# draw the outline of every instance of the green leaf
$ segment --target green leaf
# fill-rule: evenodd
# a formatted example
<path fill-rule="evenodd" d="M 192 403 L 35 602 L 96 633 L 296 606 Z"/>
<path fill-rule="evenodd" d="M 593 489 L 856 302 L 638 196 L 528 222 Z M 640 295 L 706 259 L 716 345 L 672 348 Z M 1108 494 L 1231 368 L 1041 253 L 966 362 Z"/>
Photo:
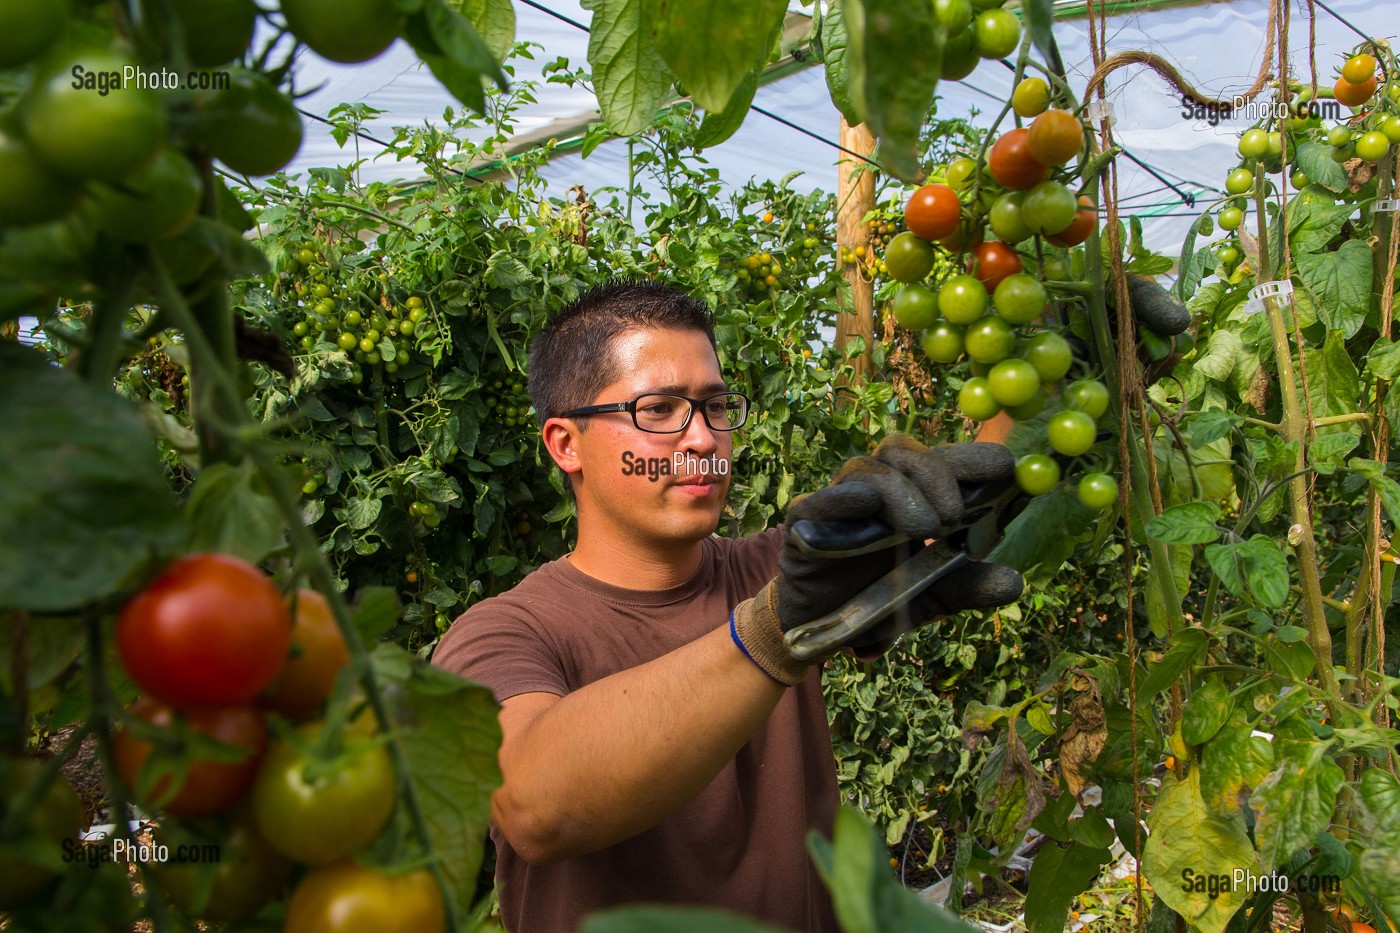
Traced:
<path fill-rule="evenodd" d="M 191 528 L 190 550 L 230 553 L 256 564 L 283 545 L 285 537 L 281 513 L 276 502 L 267 491 L 251 462 L 246 460 L 237 466 L 217 462 L 201 471 L 191 493 L 187 508 Z"/>
<path fill-rule="evenodd" d="M 411 781 L 431 839 L 433 854 L 446 880 L 445 890 L 456 902 L 456 914 L 465 916 L 473 895 L 484 854 L 489 823 L 491 794 L 503 781 L 496 757 L 501 740 L 497 703 L 489 689 L 452 673 L 416 661 L 402 647 L 382 644 L 372 655 L 373 666 L 393 704 L 391 714 L 408 767 L 400 777 Z"/>
<path fill-rule="evenodd" d="M 1265 738 L 1251 734 L 1254 730 L 1244 711 L 1235 709 L 1226 722 L 1202 750 L 1200 772 L 1201 793 L 1206 804 L 1215 812 L 1226 815 L 1241 812 L 1240 794 L 1257 786 L 1271 770 L 1273 760 L 1272 751 Z"/>
<path fill-rule="evenodd" d="M 729 104 L 723 112 L 706 112 L 696 136 L 695 149 L 702 149 L 719 144 L 730 138 L 742 124 L 748 113 L 758 86 L 759 71 L 751 72 L 739 86 Z"/>
<path fill-rule="evenodd" d="M 1244 423 L 1244 417 L 1229 411 L 1215 409 L 1200 412 L 1191 419 L 1190 446 L 1194 448 L 1200 448 L 1228 435 L 1236 428 Z"/>
<path fill-rule="evenodd" d="M 1305 351 L 1308 362 L 1308 400 L 1312 408 L 1313 417 L 1329 417 L 1335 415 L 1349 415 L 1357 410 L 1361 397 L 1361 376 L 1340 333 L 1329 332 L 1322 346 Z M 1317 428 L 1317 433 L 1324 434 L 1355 429 L 1345 424 L 1333 424 L 1333 426 Z M 1299 390 L 1303 379 L 1299 376 Z"/>
<path fill-rule="evenodd" d="M 1146 677 L 1139 684 L 1137 702 L 1141 705 L 1145 704 L 1176 681 L 1182 672 L 1195 663 L 1203 656 L 1209 641 L 1209 635 L 1204 629 L 1187 627 L 1177 630 L 1171 640 L 1170 646 L 1160 659 L 1151 666 Z"/>
<path fill-rule="evenodd" d="M 585 917 L 578 929 L 580 933 L 708 933 L 715 930 L 735 931 L 739 933 L 782 933 L 783 929 L 736 913 L 713 908 L 666 906 L 624 907 L 593 913 Z"/>
<path fill-rule="evenodd" d="M 1302 198 L 1291 201 L 1289 221 L 1291 233 L 1291 244 L 1295 261 L 1306 255 L 1313 256 L 1323 254 L 1330 242 L 1339 234 L 1344 223 L 1355 210 L 1355 206 L 1345 202 L 1339 204 L 1333 203 L 1331 198 L 1313 199 Z M 1278 228 L 1276 223 L 1271 231 L 1276 237 Z M 1281 266 L 1281 254 L 1277 260 Z M 1282 242 L 1279 238 L 1280 250 Z"/>
<path fill-rule="evenodd" d="M 1236 869 L 1257 874 L 1257 860 L 1240 814 L 1225 816 L 1208 807 L 1202 797 L 1199 770 L 1193 768 L 1180 782 L 1168 772 L 1162 790 L 1148 815 L 1150 835 L 1144 848 L 1142 872 L 1163 902 L 1204 933 L 1222 933 L 1229 921 L 1250 896 L 1245 885 L 1224 884 L 1211 891 L 1210 881 L 1221 876 L 1232 878 Z"/>
<path fill-rule="evenodd" d="M 1067 919 L 1074 899 L 1091 885 L 1111 856 L 1107 848 L 1093 847 L 1077 842 L 1065 848 L 1051 840 L 1036 855 L 1027 879 L 1027 891 L 1024 907 L 1028 933 L 1059 933 L 1068 928 Z M 1113 832 L 1109 829 L 1110 842 Z"/>
<path fill-rule="evenodd" d="M 1209 741 L 1227 721 L 1232 711 L 1233 704 L 1228 688 L 1217 680 L 1210 680 L 1195 690 L 1187 700 L 1182 710 L 1181 731 L 1183 740 L 1189 744 L 1199 744 Z"/>
<path fill-rule="evenodd" d="M 1394 380 L 1400 373 L 1400 342 L 1394 342 L 1387 338 L 1377 338 L 1368 353 L 1365 369 L 1379 379 Z"/>
<path fill-rule="evenodd" d="M 1338 793 L 1345 779 L 1339 765 L 1329 756 L 1330 742 L 1281 742 L 1283 763 L 1265 778 L 1251 796 L 1251 804 L 1256 811 L 1255 834 L 1263 870 L 1269 872 L 1284 864 L 1328 827 L 1337 804 Z"/>
<path fill-rule="evenodd" d="M 513 6 L 510 0 L 451 0 L 454 7 L 470 24 L 483 41 L 495 62 L 502 62 L 512 52 L 516 29 L 516 20 Z"/>
<path fill-rule="evenodd" d="M 1116 838 L 1114 827 L 1109 822 L 1103 810 L 1098 807 L 1089 807 L 1082 816 L 1069 823 L 1069 831 L 1072 838 L 1083 845 L 1097 849 L 1108 849 Z"/>
<path fill-rule="evenodd" d="M 1049 493 L 1033 498 L 1025 510 L 1012 521 L 1005 531 L 1001 541 L 985 560 L 1011 566 L 1025 574 L 1040 566 L 1057 570 L 1073 551 L 1076 542 L 1090 530 L 1098 515 L 1084 507 L 1078 500 L 1076 494 L 1064 484 Z"/>
<path fill-rule="evenodd" d="M 1224 381 L 1229 378 L 1235 367 L 1238 359 L 1245 351 L 1240 336 L 1233 331 L 1219 328 L 1210 334 L 1203 349 L 1198 352 L 1198 357 L 1192 366 L 1195 370 L 1216 381 Z"/>
<path fill-rule="evenodd" d="M 587 55 L 600 108 L 608 128 L 619 135 L 634 135 L 649 126 L 669 94 L 674 79 L 653 42 L 644 11 L 646 0 L 582 0 L 583 7 L 593 11 Z"/>
<path fill-rule="evenodd" d="M 1222 532 L 1216 524 L 1220 516 L 1220 508 L 1213 503 L 1196 501 L 1170 507 L 1151 519 L 1146 526 L 1146 533 L 1154 539 L 1167 544 L 1203 544 L 1217 540 Z"/>
<path fill-rule="evenodd" d="M 1233 594 L 1243 596 L 1247 591 L 1264 605 L 1274 607 L 1283 606 L 1288 594 L 1288 569 L 1285 555 L 1273 539 L 1259 534 L 1246 541 L 1226 544 L 1210 544 L 1205 549 L 1205 557 L 1223 585 Z"/>
<path fill-rule="evenodd" d="M 1307 458 L 1310 465 L 1320 474 L 1330 475 L 1342 466 L 1342 461 L 1360 442 L 1359 436 L 1350 433 L 1338 432 L 1320 436 L 1308 447 Z"/>
<path fill-rule="evenodd" d="M 1328 327 L 1330 337 L 1335 334 L 1348 339 L 1357 332 L 1364 321 L 1369 305 L 1372 277 L 1372 259 L 1369 247 L 1360 240 L 1346 240 L 1337 251 L 1322 253 L 1301 252 L 1295 255 L 1299 276 L 1317 301 L 1319 314 Z"/>
<path fill-rule="evenodd" d="M 857 30 L 849 12 L 854 2 L 846 2 L 848 34 L 853 47 L 858 43 L 864 46 L 858 60 L 864 69 L 861 85 L 866 123 L 879 141 L 879 157 L 884 168 L 897 178 L 912 183 L 920 172 L 917 150 L 920 131 L 932 105 L 941 67 L 944 32 L 937 22 L 931 3 L 902 0 L 862 0 L 864 10 L 863 29 Z"/>
<path fill-rule="evenodd" d="M 1354 458 L 1347 464 L 1351 470 L 1366 477 L 1370 485 L 1377 493 L 1388 516 L 1393 523 L 1400 523 L 1400 484 L 1386 475 L 1384 466 L 1378 462 L 1361 458 Z"/>
<path fill-rule="evenodd" d="M 396 590 L 389 586 L 367 586 L 358 591 L 356 601 L 351 610 L 351 620 L 364 641 L 371 643 L 377 641 L 392 628 L 398 619 L 400 607 Z"/>
<path fill-rule="evenodd" d="M 733 95 L 747 76 L 766 62 L 775 35 L 781 28 L 786 10 L 786 0 L 647 0 L 646 12 L 655 46 L 668 66 L 684 86 L 690 97 L 708 111 L 721 112 L 727 107 Z"/>
<path fill-rule="evenodd" d="M 975 929 L 903 886 L 888 868 L 888 852 L 881 838 L 857 808 L 843 806 L 837 813 L 832 840 L 828 841 L 815 832 L 808 834 L 808 851 L 831 895 L 834 911 L 843 933 L 880 933 L 893 930 L 927 933 L 964 933 Z"/>
<path fill-rule="evenodd" d="M 1348 179 L 1345 170 L 1332 159 L 1332 148 L 1328 145 L 1315 142 L 1302 142 L 1295 151 L 1295 155 L 1298 167 L 1306 174 L 1310 184 L 1320 185 L 1335 192 L 1341 192 L 1347 187 Z"/>
<path fill-rule="evenodd" d="M 827 7 L 821 26 L 821 43 L 823 47 L 824 70 L 831 99 L 848 124 L 854 126 L 864 123 L 863 102 L 857 88 L 852 88 L 849 83 L 850 71 L 849 41 L 845 22 L 844 3 L 836 2 Z"/>
<path fill-rule="evenodd" d="M 38 612 L 71 610 L 97 600 L 122 587 L 135 585 L 150 563 L 179 548 L 186 532 L 174 497 L 167 484 L 154 441 L 133 402 L 79 380 L 71 371 L 50 365 L 41 353 L 0 340 L 0 466 L 0 608 L 27 608 Z"/>
<path fill-rule="evenodd" d="M 441 0 L 426 0 L 423 10 L 408 17 L 403 36 L 446 89 L 460 101 L 478 113 L 483 113 L 485 106 L 483 79 L 493 80 L 502 90 L 508 86 L 505 75 L 480 36 L 464 17 Z"/>

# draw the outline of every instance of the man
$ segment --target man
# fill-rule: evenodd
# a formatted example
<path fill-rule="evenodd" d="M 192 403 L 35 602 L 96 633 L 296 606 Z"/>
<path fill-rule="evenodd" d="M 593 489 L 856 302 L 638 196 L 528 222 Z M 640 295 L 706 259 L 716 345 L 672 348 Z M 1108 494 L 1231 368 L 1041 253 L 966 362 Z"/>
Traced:
<path fill-rule="evenodd" d="M 529 386 L 546 448 L 569 482 L 578 510 L 578 543 L 572 554 L 539 568 L 510 592 L 478 603 L 458 620 L 438 645 L 433 663 L 487 684 L 501 703 L 503 785 L 492 797 L 492 835 L 498 850 L 497 879 L 504 923 L 511 931 L 573 931 L 586 913 L 622 903 L 658 901 L 722 907 L 799 930 L 836 930 L 827 895 L 805 852 L 808 829 L 830 834 L 837 802 L 835 770 L 817 663 L 799 663 L 783 648 L 783 631 L 838 607 L 904 557 L 891 551 L 840 560 L 810 558 L 783 542 L 783 528 L 737 540 L 714 537 L 727 489 L 733 432 L 748 416 L 748 399 L 728 390 L 719 368 L 710 312 L 703 304 L 661 285 L 621 283 L 588 292 L 538 336 L 531 349 Z M 1005 447 L 966 443 L 931 451 L 907 439 L 845 466 L 836 484 L 796 501 L 786 517 L 858 522 L 879 519 L 920 542 L 957 522 L 965 486 L 1008 478 L 1015 466 Z M 936 584 L 914 610 L 920 621 L 957 609 L 1004 604 L 1020 595 L 1021 579 L 1007 567 L 977 564 Z M 861 639 L 865 650 L 884 648 L 898 620 Z"/>

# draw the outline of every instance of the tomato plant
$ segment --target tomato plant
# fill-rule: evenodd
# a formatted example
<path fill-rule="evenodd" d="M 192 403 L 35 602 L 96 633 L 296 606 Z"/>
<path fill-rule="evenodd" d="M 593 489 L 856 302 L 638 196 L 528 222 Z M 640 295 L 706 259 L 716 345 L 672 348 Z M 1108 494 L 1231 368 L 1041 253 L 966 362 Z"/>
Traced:
<path fill-rule="evenodd" d="M 291 637 L 291 621 L 280 594 L 261 571 L 235 558 L 220 554 L 195 554 L 176 560 L 122 608 L 115 634 L 123 664 L 140 689 L 175 707 L 216 707 L 247 703 L 272 682 L 286 661 Z"/>

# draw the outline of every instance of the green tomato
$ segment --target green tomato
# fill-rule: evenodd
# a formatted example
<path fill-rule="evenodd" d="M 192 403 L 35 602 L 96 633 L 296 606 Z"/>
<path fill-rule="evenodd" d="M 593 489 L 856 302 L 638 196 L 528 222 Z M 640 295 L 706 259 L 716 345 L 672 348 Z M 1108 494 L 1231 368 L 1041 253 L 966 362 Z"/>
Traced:
<path fill-rule="evenodd" d="M 1032 364 L 1023 359 L 1009 358 L 1001 361 L 992 366 L 987 378 L 993 397 L 1001 407 L 1019 406 L 1031 400 L 1040 387 L 1041 381 L 1039 374 Z"/>
<path fill-rule="evenodd" d="M 1390 141 L 1384 133 L 1377 131 L 1371 131 L 1362 135 L 1355 143 L 1355 151 L 1357 156 L 1369 163 L 1376 163 L 1389 151 Z"/>
<path fill-rule="evenodd" d="M 949 164 L 946 174 L 946 184 L 957 192 L 961 192 L 970 186 L 971 182 L 978 172 L 978 165 L 973 159 L 966 157 L 960 157 Z"/>
<path fill-rule="evenodd" d="M 1243 211 L 1240 208 L 1231 206 L 1224 209 L 1219 212 L 1218 221 L 1221 228 L 1227 231 L 1233 231 L 1239 228 L 1243 221 L 1244 217 Z"/>
<path fill-rule="evenodd" d="M 1066 456 L 1077 456 L 1089 450 L 1095 442 L 1096 430 L 1093 418 L 1083 411 L 1065 410 L 1052 415 L 1047 425 L 1047 435 L 1050 445 L 1056 452 Z"/>
<path fill-rule="evenodd" d="M 981 60 L 974 42 L 974 29 L 965 29 L 964 31 L 947 39 L 944 46 L 940 75 L 943 80 L 956 81 L 962 80 L 974 71 Z"/>
<path fill-rule="evenodd" d="M 1334 148 L 1341 148 L 1351 142 L 1353 137 L 1351 129 L 1346 126 L 1340 125 L 1331 129 L 1327 135 L 1327 143 Z"/>
<path fill-rule="evenodd" d="M 1101 511 L 1111 507 L 1118 500 L 1119 488 L 1117 481 L 1110 475 L 1102 472 L 1084 474 L 1077 487 L 1078 497 L 1081 503 L 1092 510 Z"/>
<path fill-rule="evenodd" d="M 937 301 L 938 309 L 949 322 L 961 325 L 973 324 L 985 314 L 989 300 L 987 290 L 981 281 L 972 275 L 962 274 L 949 279 L 938 292 Z"/>
<path fill-rule="evenodd" d="M 1300 190 L 1308 186 L 1310 181 L 1306 174 L 1301 170 L 1295 170 L 1290 177 L 1290 183 L 1295 190 Z"/>
<path fill-rule="evenodd" d="M 1241 167 L 1232 171 L 1227 178 L 1225 187 L 1227 192 L 1232 195 L 1238 195 L 1246 193 L 1254 186 L 1254 173 L 1248 168 Z"/>
<path fill-rule="evenodd" d="M 1033 232 L 1052 236 L 1065 230 L 1075 219 L 1078 209 L 1075 197 L 1065 185 L 1055 181 L 1044 181 L 1034 186 L 1026 193 L 1022 204 L 1021 215 L 1023 221 Z"/>
<path fill-rule="evenodd" d="M 1000 406 L 993 395 L 987 379 L 980 377 L 973 377 L 965 382 L 958 395 L 958 406 L 965 416 L 977 421 L 984 421 L 996 415 L 1000 410 Z"/>
<path fill-rule="evenodd" d="M 1014 419 L 1019 421 L 1036 417 L 1046 408 L 1047 400 L 1043 387 L 1038 387 L 1031 399 L 1019 405 L 1006 408 L 1006 412 Z"/>
<path fill-rule="evenodd" d="M 923 336 L 921 343 L 923 350 L 931 361 L 941 363 L 954 363 L 963 356 L 963 328 L 945 321 L 937 321 Z"/>
<path fill-rule="evenodd" d="M 354 350 L 358 344 L 357 338 L 352 334 L 348 332 L 343 332 L 339 335 L 338 344 L 342 350 L 349 351 Z"/>
<path fill-rule="evenodd" d="M 1062 397 L 1062 404 L 1066 409 L 1081 411 L 1087 414 L 1095 421 L 1107 411 L 1109 402 L 1108 390 L 1102 382 L 1091 379 L 1082 379 L 1072 383 L 1065 388 Z"/>
<path fill-rule="evenodd" d="M 972 6 L 969 0 L 933 0 L 933 7 L 935 15 L 949 37 L 962 33 L 971 24 L 973 12 Z"/>
<path fill-rule="evenodd" d="M 1269 146 L 1269 133 L 1262 129 L 1255 128 L 1245 131 L 1241 136 L 1238 143 L 1238 152 L 1244 159 L 1259 159 L 1267 154 Z"/>
<path fill-rule="evenodd" d="M 1015 469 L 1015 478 L 1018 485 L 1027 495 L 1042 495 L 1051 491 L 1060 482 L 1061 472 L 1059 465 L 1051 456 L 1043 454 L 1029 454 L 1018 459 Z"/>
<path fill-rule="evenodd" d="M 1046 303 L 1046 293 L 1043 285 L 1032 275 L 1025 273 L 1015 273 L 1005 277 L 996 287 L 993 297 L 993 303 L 998 314 L 1009 323 L 1015 325 L 1027 324 L 1039 318 L 1044 311 Z"/>
<path fill-rule="evenodd" d="M 1044 331 L 1034 335 L 1025 341 L 1021 351 L 1021 356 L 1034 367 L 1039 375 L 1041 383 L 1052 383 L 1064 377 L 1071 367 L 1073 360 L 1072 350 L 1067 340 L 1059 334 L 1051 331 Z"/>
<path fill-rule="evenodd" d="M 1393 144 L 1400 144 L 1400 116 L 1394 115 L 1386 117 L 1381 126 L 1381 130 L 1387 138 Z"/>
<path fill-rule="evenodd" d="M 883 258 L 890 276 L 901 283 L 915 283 L 925 278 L 934 266 L 935 254 L 933 245 L 908 230 L 895 236 L 886 247 Z"/>
<path fill-rule="evenodd" d="M 1003 9 L 993 9 L 979 13 L 973 21 L 972 30 L 976 51 L 982 58 L 991 59 L 1004 58 L 1016 49 L 1021 39 L 1021 24 L 1015 14 Z"/>
<path fill-rule="evenodd" d="M 0 129 L 0 227 L 29 225 L 60 219 L 76 205 L 83 190 L 82 183 L 53 173 L 39 156 L 20 139 Z"/>
<path fill-rule="evenodd" d="M 147 242 L 171 237 L 179 233 L 192 222 L 198 210 L 203 186 L 199 173 L 187 158 L 172 149 L 163 149 L 150 163 L 123 181 L 120 186 L 104 185 L 95 186 L 93 201 L 94 218 L 99 228 L 114 238 L 130 242 Z"/>
<path fill-rule="evenodd" d="M 1015 345 L 1015 334 L 1011 327 L 1005 320 L 994 314 L 989 314 L 981 318 L 968 327 L 964 337 L 965 350 L 972 359 L 990 365 L 1000 362 L 1009 356 Z"/>
<path fill-rule="evenodd" d="M 1023 220 L 1021 207 L 1025 192 L 1008 192 L 997 199 L 989 211 L 989 222 L 994 235 L 1001 241 L 1010 245 L 1021 242 L 1032 236 L 1034 232 Z"/>

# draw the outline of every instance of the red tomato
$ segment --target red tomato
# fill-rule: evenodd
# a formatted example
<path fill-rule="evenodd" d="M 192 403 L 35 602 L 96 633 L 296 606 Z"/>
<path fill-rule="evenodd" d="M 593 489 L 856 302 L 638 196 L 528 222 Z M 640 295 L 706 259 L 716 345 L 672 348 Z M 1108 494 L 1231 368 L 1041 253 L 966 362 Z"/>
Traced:
<path fill-rule="evenodd" d="M 120 659 L 136 686 L 160 700 L 180 708 L 217 707 L 247 704 L 272 682 L 286 661 L 291 639 L 291 620 L 280 593 L 260 570 L 237 558 L 220 554 L 194 554 L 174 561 L 149 585 L 128 602 L 117 619 L 116 638 Z"/>
<path fill-rule="evenodd" d="M 200 817 L 224 812 L 239 802 L 249 791 L 257 773 L 267 741 L 266 730 L 259 713 L 245 705 L 218 709 L 192 710 L 184 714 L 190 728 L 218 741 L 244 750 L 243 758 L 234 761 L 195 757 L 191 759 L 182 782 L 170 797 L 172 775 L 165 775 L 155 782 L 143 799 L 158 804 L 162 811 L 179 817 Z M 139 794 L 138 783 L 143 766 L 155 748 L 152 744 L 124 730 L 114 736 L 114 748 L 117 770 L 126 784 Z M 130 708 L 133 715 L 155 726 L 168 729 L 176 723 L 177 711 L 148 697 L 142 697 Z"/>
<path fill-rule="evenodd" d="M 1058 246 L 1069 247 L 1077 246 L 1085 241 L 1097 225 L 1097 213 L 1090 198 L 1082 195 L 1079 199 L 1080 208 L 1077 212 L 1075 218 L 1068 227 L 1057 234 L 1046 237 L 1048 241 Z"/>
<path fill-rule="evenodd" d="M 957 228 L 961 210 L 957 193 L 946 184 L 927 184 L 916 190 L 910 197 L 905 210 L 906 227 L 917 236 L 925 240 L 936 241 L 953 233 Z"/>
<path fill-rule="evenodd" d="M 991 147 L 988 154 L 989 169 L 994 179 L 1005 188 L 1013 190 L 1026 190 L 1048 178 L 1050 167 L 1032 157 L 1029 146 L 1029 130 L 1023 126 L 1004 133 Z"/>
<path fill-rule="evenodd" d="M 349 662 L 349 652 L 325 597 L 313 590 L 303 589 L 297 592 L 291 635 L 291 656 L 268 690 L 259 701 L 259 706 L 296 721 L 311 718 L 320 713 L 325 700 L 332 691 L 338 674 Z"/>
<path fill-rule="evenodd" d="M 982 243 L 974 247 L 968 265 L 968 271 L 979 279 L 989 291 L 994 291 L 999 283 L 1007 277 L 1022 271 L 1022 263 L 1018 254 L 1007 245 L 993 241 Z"/>

